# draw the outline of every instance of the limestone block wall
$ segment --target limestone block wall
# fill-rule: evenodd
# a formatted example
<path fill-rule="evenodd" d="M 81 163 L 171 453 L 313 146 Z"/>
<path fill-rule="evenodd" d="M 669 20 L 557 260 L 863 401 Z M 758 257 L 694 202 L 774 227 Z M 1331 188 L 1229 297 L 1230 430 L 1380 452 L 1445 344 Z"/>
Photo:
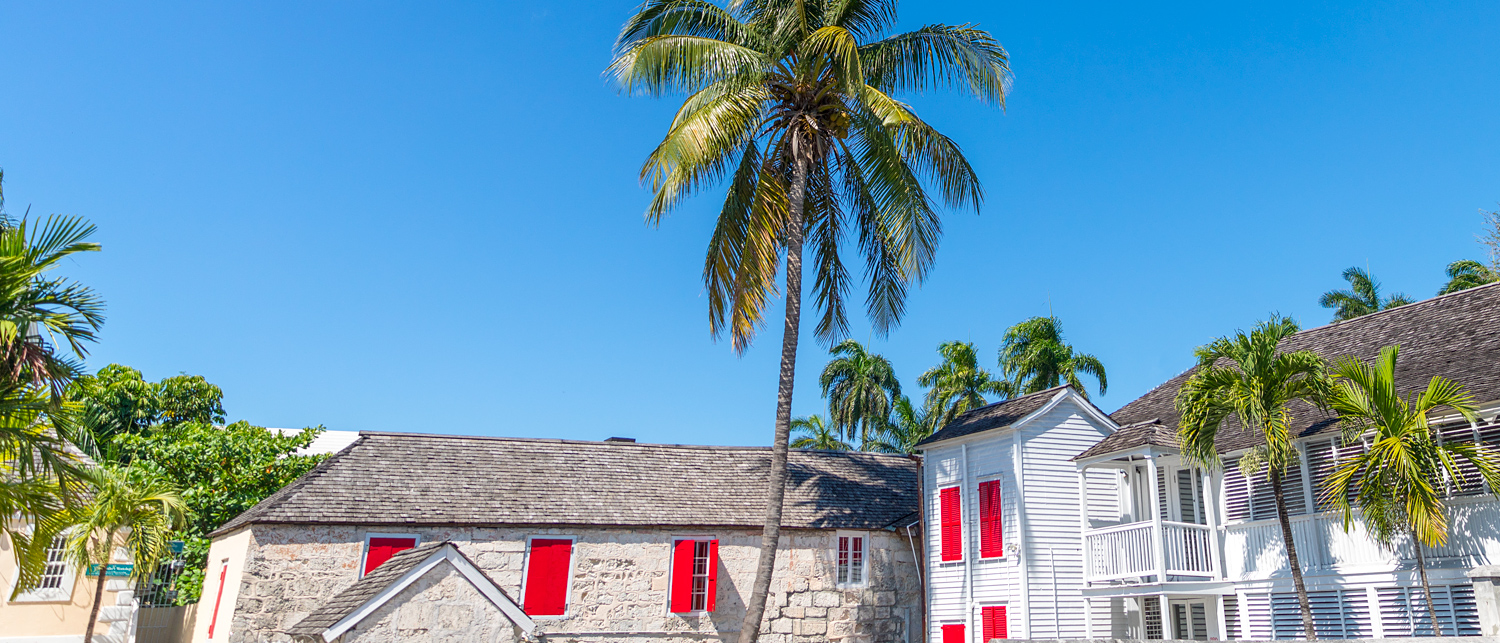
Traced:
<path fill-rule="evenodd" d="M 646 643 L 729 640 L 737 636 L 754 577 L 760 530 L 707 528 L 688 530 L 568 528 L 531 528 L 255 525 L 244 575 L 232 619 L 230 642 L 290 641 L 283 632 L 329 598 L 356 581 L 366 533 L 417 534 L 423 542 L 450 541 L 520 604 L 527 536 L 575 537 L 568 615 L 538 619 L 539 630 L 552 643 L 614 641 L 621 633 L 632 633 L 631 640 Z M 841 589 L 835 585 L 835 548 L 837 532 L 833 530 L 784 530 L 772 590 L 762 627 L 764 643 L 921 643 L 922 595 L 912 548 L 903 535 L 881 530 L 867 532 L 869 581 L 861 588 Z M 718 538 L 721 570 L 714 613 L 681 615 L 667 612 L 671 540 L 684 537 Z"/>

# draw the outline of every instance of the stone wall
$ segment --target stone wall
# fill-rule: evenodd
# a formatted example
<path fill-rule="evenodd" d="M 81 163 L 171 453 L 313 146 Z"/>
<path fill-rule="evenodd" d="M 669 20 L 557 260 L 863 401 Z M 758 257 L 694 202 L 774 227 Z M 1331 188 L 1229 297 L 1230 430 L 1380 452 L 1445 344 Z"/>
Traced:
<path fill-rule="evenodd" d="M 496 607 L 451 565 L 444 563 L 433 568 L 341 638 L 341 643 L 388 643 L 396 641 L 422 641 L 506 643 L 522 640 L 517 631 Z"/>
<path fill-rule="evenodd" d="M 413 533 L 426 542 L 450 540 L 519 604 L 527 536 L 573 536 L 573 568 L 567 617 L 538 619 L 539 629 L 553 643 L 610 641 L 625 633 L 641 643 L 731 640 L 737 635 L 754 576 L 760 538 L 759 530 L 698 530 L 686 531 L 603 529 L 433 528 L 255 525 L 240 595 L 232 617 L 231 642 L 288 641 L 283 632 L 328 598 L 356 581 L 366 533 Z M 902 535 L 882 530 L 867 532 L 869 576 L 867 586 L 842 590 L 835 585 L 835 530 L 785 530 L 777 556 L 775 578 L 762 629 L 764 643 L 919 643 L 923 637 L 921 591 L 911 546 Z M 711 614 L 678 615 L 667 612 L 671 539 L 707 536 L 719 539 L 720 566 L 716 610 Z"/>

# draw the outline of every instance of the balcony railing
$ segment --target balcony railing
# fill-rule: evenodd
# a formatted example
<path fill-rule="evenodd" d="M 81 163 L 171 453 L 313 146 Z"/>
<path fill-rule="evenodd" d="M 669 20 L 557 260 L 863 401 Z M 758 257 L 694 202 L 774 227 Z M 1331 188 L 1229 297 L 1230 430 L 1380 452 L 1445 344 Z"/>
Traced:
<path fill-rule="evenodd" d="M 1197 524 L 1163 521 L 1159 535 L 1154 522 L 1138 522 L 1085 532 L 1086 576 L 1087 581 L 1102 581 L 1156 575 L 1163 571 L 1169 576 L 1211 577 L 1215 575 L 1212 552 L 1213 534 L 1209 527 Z M 1159 551 L 1164 551 L 1165 565 L 1158 565 Z"/>

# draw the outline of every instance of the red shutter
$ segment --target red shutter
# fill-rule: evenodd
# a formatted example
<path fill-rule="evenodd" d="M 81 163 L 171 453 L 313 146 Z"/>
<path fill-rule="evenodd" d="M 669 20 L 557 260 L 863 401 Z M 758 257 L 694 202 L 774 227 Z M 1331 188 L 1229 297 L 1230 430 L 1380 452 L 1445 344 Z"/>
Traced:
<path fill-rule="evenodd" d="M 962 560 L 962 516 L 960 498 L 960 489 L 956 487 L 951 487 L 940 490 L 941 561 L 953 561 Z"/>
<path fill-rule="evenodd" d="M 968 643 L 965 639 L 965 626 L 962 624 L 946 624 L 941 626 L 941 643 Z"/>
<path fill-rule="evenodd" d="M 683 613 L 692 611 L 692 581 L 695 541 L 691 540 L 678 540 L 673 542 L 673 548 L 670 589 L 670 611 L 674 613 Z"/>
<path fill-rule="evenodd" d="M 715 611 L 715 603 L 717 588 L 718 550 L 718 540 L 709 540 L 708 581 L 706 603 L 706 611 L 711 612 Z"/>
<path fill-rule="evenodd" d="M 207 631 L 207 638 L 213 639 L 219 610 L 222 599 L 225 581 L 227 577 L 227 572 L 228 562 L 227 559 L 221 564 L 221 573 L 213 611 L 210 624 Z"/>
<path fill-rule="evenodd" d="M 980 516 L 980 554 L 981 558 L 999 557 L 1004 555 L 1003 545 L 1001 513 L 1001 482 L 997 480 L 980 483 L 978 488 Z"/>
<path fill-rule="evenodd" d="M 363 573 L 367 575 L 398 553 L 416 547 L 416 540 L 412 538 L 400 538 L 379 537 L 370 539 Z"/>
<path fill-rule="evenodd" d="M 983 636 L 985 642 L 995 639 L 1008 639 L 1008 628 L 1005 606 L 987 606 L 982 608 Z"/>
<path fill-rule="evenodd" d="M 560 616 L 566 614 L 567 597 L 572 541 L 567 539 L 532 539 L 528 556 L 523 609 L 529 616 Z"/>

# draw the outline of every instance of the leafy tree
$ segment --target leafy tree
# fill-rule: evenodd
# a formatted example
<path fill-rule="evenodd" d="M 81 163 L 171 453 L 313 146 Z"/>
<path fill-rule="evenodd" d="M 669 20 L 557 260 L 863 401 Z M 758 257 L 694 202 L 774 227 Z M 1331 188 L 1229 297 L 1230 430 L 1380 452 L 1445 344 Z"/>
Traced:
<path fill-rule="evenodd" d="M 76 511 L 66 550 L 68 557 L 81 568 L 97 564 L 98 572 L 91 611 L 84 639 L 92 642 L 107 576 L 105 568 L 110 562 L 115 547 L 122 546 L 128 551 L 134 564 L 132 577 L 138 579 L 151 573 L 159 560 L 167 556 L 172 532 L 183 524 L 188 509 L 174 486 L 156 473 L 143 467 L 107 465 L 86 470 L 83 475 L 89 486 L 89 503 Z"/>
<path fill-rule="evenodd" d="M 1321 297 L 1319 302 L 1322 307 L 1335 309 L 1334 321 L 1342 321 L 1402 305 L 1413 303 L 1412 299 L 1403 294 L 1398 293 L 1382 300 L 1379 284 L 1368 272 L 1356 267 L 1350 267 L 1341 274 L 1350 285 L 1350 289 L 1328 291 Z"/>
<path fill-rule="evenodd" d="M 1346 531 L 1353 525 L 1354 508 L 1349 499 L 1355 497 L 1370 536 L 1393 551 L 1401 538 L 1410 538 L 1436 636 L 1442 634 L 1429 584 L 1423 546 L 1439 546 L 1447 542 L 1448 526 L 1442 481 L 1467 482 L 1460 463 L 1469 464 L 1482 480 L 1492 488 L 1500 488 L 1500 454 L 1482 444 L 1438 440 L 1427 417 L 1441 407 L 1451 408 L 1471 423 L 1479 421 L 1473 398 L 1460 384 L 1442 377 L 1434 377 L 1423 390 L 1404 399 L 1398 392 L 1395 375 L 1399 346 L 1386 346 L 1372 364 L 1351 357 L 1338 360 L 1334 369 L 1336 380 L 1329 396 L 1330 407 L 1339 414 L 1345 441 L 1357 441 L 1369 434 L 1369 449 L 1341 460 L 1332 475 L 1324 482 L 1323 496 L 1341 510 Z"/>
<path fill-rule="evenodd" d="M 226 418 L 222 404 L 223 394 L 220 388 L 208 382 L 201 376 L 184 374 L 165 378 L 155 383 L 146 381 L 139 370 L 112 363 L 93 375 L 80 378 L 70 387 L 69 396 L 81 403 L 80 423 L 92 441 L 96 454 L 106 460 L 116 460 L 120 457 L 116 442 L 125 435 L 142 435 L 188 422 L 211 424 L 223 423 Z"/>
<path fill-rule="evenodd" d="M 322 431 L 321 427 L 305 429 L 297 433 L 286 435 L 241 421 L 222 427 L 196 422 L 187 422 L 150 432 L 123 436 L 118 443 L 120 456 L 134 464 L 157 473 L 180 488 L 182 499 L 191 510 L 191 519 L 179 535 L 185 542 L 184 550 L 187 568 L 179 582 L 178 604 L 194 602 L 199 596 L 209 543 L 208 534 L 300 477 L 327 457 L 323 455 L 299 455 L 296 451 L 306 448 Z"/>
<path fill-rule="evenodd" d="M 1087 399 L 1087 392 L 1078 374 L 1092 375 L 1098 382 L 1098 391 L 1103 396 L 1108 386 L 1104 367 L 1098 358 L 1090 354 L 1076 352 L 1072 346 L 1064 342 L 1060 322 L 1055 316 L 1030 318 L 1009 328 L 1003 338 L 998 357 L 1003 376 L 1014 384 L 1017 394 L 1029 394 L 1067 383 Z"/>
<path fill-rule="evenodd" d="M 995 396 L 999 399 L 1006 399 L 1015 394 L 1015 388 L 1010 382 L 992 377 L 988 371 L 978 365 L 977 351 L 972 343 L 952 341 L 940 344 L 937 351 L 943 360 L 940 364 L 922 373 L 918 379 L 919 385 L 929 387 L 925 403 L 929 413 L 936 414 L 934 421 L 937 427 L 943 426 L 964 412 L 987 404 L 986 396 Z"/>
<path fill-rule="evenodd" d="M 822 416 L 815 414 L 808 417 L 797 418 L 792 421 L 792 431 L 800 435 L 791 442 L 791 448 L 806 449 L 845 451 L 850 450 L 850 445 L 843 441 L 839 431 L 824 420 Z"/>
<path fill-rule="evenodd" d="M 623 28 L 608 72 L 625 91 L 656 96 L 675 92 L 688 95 L 661 143 L 650 154 L 641 172 L 655 194 L 646 215 L 652 224 L 687 196 L 727 179 L 728 192 L 709 245 L 704 271 L 712 333 L 729 332 L 735 349 L 743 352 L 760 326 L 784 256 L 786 307 L 766 519 L 759 563 L 740 635 L 741 643 L 756 641 L 772 576 L 783 505 L 796 353 L 800 325 L 804 244 L 811 245 L 816 268 L 815 299 L 822 312 L 815 334 L 823 341 L 834 342 L 848 331 L 844 300 L 851 283 L 839 253 L 846 233 L 856 236 L 869 282 L 866 310 L 878 332 L 888 332 L 903 316 L 907 287 L 924 279 L 933 261 L 941 225 L 927 186 L 948 206 L 978 208 L 983 195 L 976 175 L 955 143 L 932 128 L 892 94 L 953 87 L 1002 105 L 1010 78 L 1006 52 L 988 33 L 968 26 L 929 25 L 915 32 L 881 37 L 896 22 L 896 0 L 731 0 L 727 9 L 701 0 L 648 0 Z"/>
<path fill-rule="evenodd" d="M 1500 281 L 1500 272 L 1477 261 L 1469 260 L 1460 260 L 1449 264 L 1446 271 L 1449 280 L 1437 294 L 1443 295 Z"/>
<path fill-rule="evenodd" d="M 938 428 L 937 421 L 940 416 L 929 407 L 916 408 L 908 396 L 901 396 L 895 401 L 890 418 L 883 426 L 862 444 L 861 450 L 888 453 L 912 454 L 917 451 L 917 444 L 933 434 Z"/>
<path fill-rule="evenodd" d="M 833 426 L 852 439 L 865 439 L 880 429 L 892 409 L 892 400 L 900 396 L 900 385 L 890 361 L 881 355 L 870 352 L 856 340 L 848 339 L 835 346 L 830 353 L 836 356 L 824 367 L 820 379 L 823 395 L 829 399 L 829 410 Z"/>
<path fill-rule="evenodd" d="M 1185 457 L 1204 468 L 1217 469 L 1222 466 L 1216 447 L 1216 435 L 1231 417 L 1265 441 L 1241 459 L 1242 467 L 1249 475 L 1264 467 L 1275 499 L 1276 511 L 1301 609 L 1306 638 L 1316 638 L 1309 602 L 1290 524 L 1284 493 L 1284 479 L 1288 466 L 1297 466 L 1297 452 L 1289 428 L 1293 419 L 1289 406 L 1297 399 L 1322 406 L 1327 386 L 1323 359 L 1310 351 L 1277 352 L 1281 341 L 1299 330 L 1293 320 L 1276 316 L 1258 324 L 1249 334 L 1239 330 L 1231 337 L 1221 337 L 1195 351 L 1198 366 L 1180 390 L 1175 404 L 1181 415 L 1179 435 Z"/>

